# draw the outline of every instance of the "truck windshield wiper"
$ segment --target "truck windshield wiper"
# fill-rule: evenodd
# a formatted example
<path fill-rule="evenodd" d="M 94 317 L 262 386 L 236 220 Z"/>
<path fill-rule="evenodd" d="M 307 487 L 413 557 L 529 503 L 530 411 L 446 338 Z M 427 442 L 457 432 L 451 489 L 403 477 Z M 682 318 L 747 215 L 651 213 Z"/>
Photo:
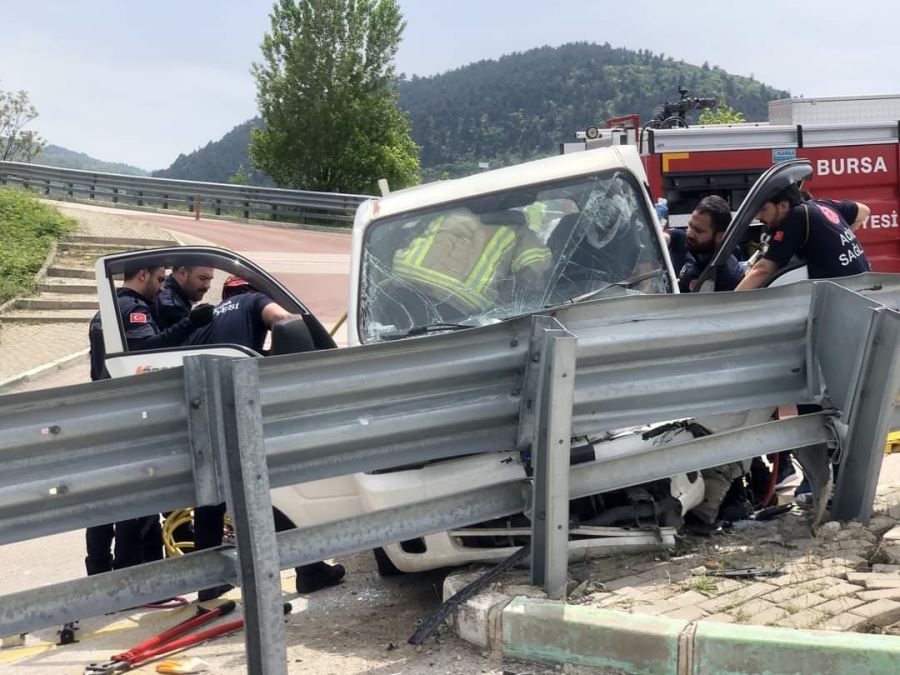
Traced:
<path fill-rule="evenodd" d="M 546 305 L 545 307 L 568 304 L 572 304 L 589 299 L 613 287 L 628 288 L 638 283 L 655 277 L 666 271 L 661 268 L 657 268 L 653 270 L 630 278 L 625 280 L 609 283 L 601 287 L 580 295 L 575 296 L 554 305 Z"/>
<path fill-rule="evenodd" d="M 433 332 L 446 331 L 452 331 L 475 327 L 475 325 L 440 322 L 421 326 L 416 326 L 406 331 L 402 331 L 381 336 L 381 339 L 388 340 L 393 340 L 423 335 Z"/>
<path fill-rule="evenodd" d="M 459 330 L 474 327 L 473 325 L 468 324 L 446 323 L 440 322 L 437 323 L 414 327 L 405 333 L 406 336 L 415 336 L 443 330 Z"/>

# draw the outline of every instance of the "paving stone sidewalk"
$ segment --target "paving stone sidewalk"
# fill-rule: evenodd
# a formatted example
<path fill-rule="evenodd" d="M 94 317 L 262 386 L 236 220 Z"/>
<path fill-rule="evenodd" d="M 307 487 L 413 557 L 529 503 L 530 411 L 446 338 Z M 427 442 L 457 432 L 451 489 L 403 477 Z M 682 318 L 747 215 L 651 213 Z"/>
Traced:
<path fill-rule="evenodd" d="M 671 554 L 635 554 L 571 564 L 568 603 L 654 616 L 778 627 L 895 634 L 900 636 L 900 483 L 879 486 L 875 513 L 867 528 L 856 522 L 828 522 L 813 535 L 804 512 L 798 509 L 769 522 L 743 521 L 730 530 L 707 537 L 686 537 Z M 494 585 L 493 590 L 511 596 L 545 597 L 540 589 L 527 586 L 527 575 L 513 572 Z M 747 568 L 771 568 L 774 575 L 731 579 L 721 575 L 724 571 Z"/>
<path fill-rule="evenodd" d="M 46 202 L 55 207 L 63 213 L 78 220 L 77 234 L 111 238 L 161 239 L 174 240 L 172 235 L 167 231 L 149 222 L 145 222 L 140 219 L 123 216 L 114 209 L 102 209 L 92 206 L 88 207 L 76 204 L 55 202 Z"/>

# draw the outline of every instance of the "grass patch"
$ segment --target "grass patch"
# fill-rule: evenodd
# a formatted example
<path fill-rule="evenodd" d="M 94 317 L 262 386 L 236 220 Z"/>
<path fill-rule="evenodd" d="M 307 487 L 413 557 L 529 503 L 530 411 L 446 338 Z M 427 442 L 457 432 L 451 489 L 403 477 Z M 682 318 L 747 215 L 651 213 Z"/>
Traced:
<path fill-rule="evenodd" d="M 73 229 L 75 220 L 60 214 L 56 209 L 41 203 L 34 197 L 22 190 L 2 188 L 0 192 L 0 303 L 33 290 L 34 286 L 34 276 L 40 269 L 54 241 Z"/>
<path fill-rule="evenodd" d="M 738 607 L 732 614 L 737 622 L 742 623 L 749 621 L 750 617 L 748 611 L 743 607 Z"/>
<path fill-rule="evenodd" d="M 717 583 L 713 577 L 705 575 L 700 575 L 684 582 L 684 588 L 688 590 L 693 590 L 705 595 L 711 595 L 715 593 L 717 589 Z"/>

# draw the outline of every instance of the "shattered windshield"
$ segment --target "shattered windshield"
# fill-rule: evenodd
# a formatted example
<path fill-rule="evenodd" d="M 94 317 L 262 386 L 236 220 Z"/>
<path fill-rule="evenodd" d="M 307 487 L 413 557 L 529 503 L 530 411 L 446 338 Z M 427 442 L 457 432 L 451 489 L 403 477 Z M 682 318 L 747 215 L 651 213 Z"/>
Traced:
<path fill-rule="evenodd" d="M 487 324 L 569 302 L 621 294 L 671 292 L 669 278 L 645 199 L 633 175 L 617 170 L 586 177 L 499 192 L 376 221 L 367 230 L 364 247 L 359 314 L 360 336 L 363 343 Z"/>

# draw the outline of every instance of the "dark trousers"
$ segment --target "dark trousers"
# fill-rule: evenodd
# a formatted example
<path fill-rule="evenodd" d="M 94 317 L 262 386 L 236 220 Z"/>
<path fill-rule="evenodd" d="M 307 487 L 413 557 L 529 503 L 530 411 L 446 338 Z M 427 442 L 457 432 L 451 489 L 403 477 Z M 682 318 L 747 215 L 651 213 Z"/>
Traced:
<path fill-rule="evenodd" d="M 158 513 L 153 515 L 116 522 L 115 527 L 115 539 L 113 568 L 119 569 L 157 560 L 161 560 L 163 556 L 162 543 L 162 533 Z"/>
<path fill-rule="evenodd" d="M 194 550 L 197 551 L 221 545 L 223 537 L 224 517 L 226 506 L 224 503 L 218 505 L 194 507 Z"/>
<path fill-rule="evenodd" d="M 121 521 L 116 523 L 90 527 L 86 531 L 86 544 L 87 554 L 85 561 L 87 574 L 91 575 L 162 559 L 162 533 L 158 514 Z"/>
<path fill-rule="evenodd" d="M 85 537 L 87 554 L 85 559 L 86 573 L 90 575 L 111 571 L 113 567 L 112 547 L 115 531 L 113 523 L 87 528 Z"/>

